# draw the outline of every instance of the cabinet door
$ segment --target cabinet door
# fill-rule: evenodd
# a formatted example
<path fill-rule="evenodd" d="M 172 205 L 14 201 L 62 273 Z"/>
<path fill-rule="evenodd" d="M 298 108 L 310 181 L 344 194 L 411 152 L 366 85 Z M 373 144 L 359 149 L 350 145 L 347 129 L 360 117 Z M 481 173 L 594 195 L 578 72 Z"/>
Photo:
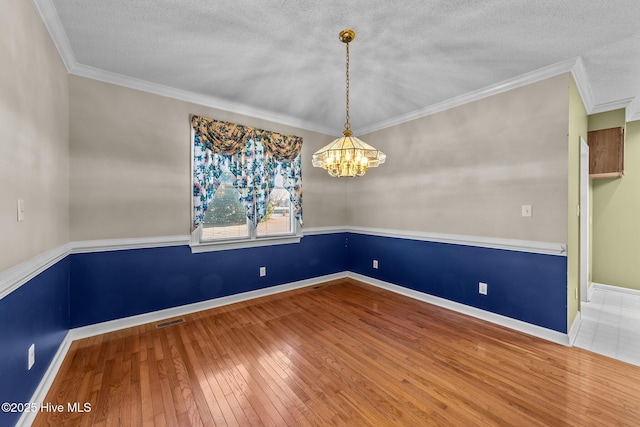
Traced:
<path fill-rule="evenodd" d="M 588 132 L 589 158 L 589 169 L 590 177 L 595 178 L 611 178 L 623 176 L 624 172 L 624 128 L 618 127 Z"/>

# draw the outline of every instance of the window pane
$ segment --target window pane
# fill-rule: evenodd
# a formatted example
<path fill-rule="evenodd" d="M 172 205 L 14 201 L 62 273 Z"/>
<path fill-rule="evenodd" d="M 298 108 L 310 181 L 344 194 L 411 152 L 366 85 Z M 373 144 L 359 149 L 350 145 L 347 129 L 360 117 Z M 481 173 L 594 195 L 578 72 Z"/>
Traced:
<path fill-rule="evenodd" d="M 246 213 L 245 209 L 239 201 L 239 194 L 232 184 L 232 176 L 229 172 L 225 172 L 221 178 L 222 184 L 216 191 L 203 221 L 202 240 L 235 238 L 242 237 L 248 237 L 248 231 Z"/>
<path fill-rule="evenodd" d="M 292 223 L 292 211 L 289 192 L 283 188 L 276 186 L 271 192 L 269 204 L 267 206 L 267 215 L 259 222 L 257 230 L 258 236 L 264 236 L 282 234 L 288 234 L 293 232 Z M 275 181 L 277 185 L 278 180 Z"/>

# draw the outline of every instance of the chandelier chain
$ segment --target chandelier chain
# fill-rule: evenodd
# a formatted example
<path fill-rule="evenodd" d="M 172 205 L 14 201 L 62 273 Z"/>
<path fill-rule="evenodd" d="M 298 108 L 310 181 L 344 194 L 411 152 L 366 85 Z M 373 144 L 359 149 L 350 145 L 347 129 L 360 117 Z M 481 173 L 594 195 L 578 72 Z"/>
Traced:
<path fill-rule="evenodd" d="M 350 81 L 349 80 L 349 43 L 346 43 L 346 118 L 345 129 L 349 131 L 350 125 L 349 102 Z"/>

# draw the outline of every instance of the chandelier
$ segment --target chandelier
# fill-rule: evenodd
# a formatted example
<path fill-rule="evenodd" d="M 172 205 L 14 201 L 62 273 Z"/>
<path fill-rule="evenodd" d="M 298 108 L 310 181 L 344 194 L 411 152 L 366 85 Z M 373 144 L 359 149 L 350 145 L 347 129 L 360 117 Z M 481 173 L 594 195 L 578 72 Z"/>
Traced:
<path fill-rule="evenodd" d="M 336 177 L 351 177 L 364 175 L 369 168 L 378 166 L 386 161 L 386 155 L 382 152 L 355 137 L 350 129 L 349 102 L 349 43 L 355 39 L 355 31 L 347 29 L 340 32 L 339 39 L 346 44 L 346 121 L 344 126 L 343 137 L 339 137 L 329 144 L 314 153 L 312 157 L 312 162 L 314 167 L 321 167 L 327 170 L 330 175 Z"/>

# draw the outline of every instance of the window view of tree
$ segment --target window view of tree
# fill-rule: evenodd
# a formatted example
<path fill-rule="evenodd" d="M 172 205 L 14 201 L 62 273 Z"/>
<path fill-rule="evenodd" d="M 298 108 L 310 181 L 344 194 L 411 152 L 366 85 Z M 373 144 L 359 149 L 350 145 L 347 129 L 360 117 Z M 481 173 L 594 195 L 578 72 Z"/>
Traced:
<path fill-rule="evenodd" d="M 216 191 L 204 219 L 203 224 L 202 239 L 212 239 L 244 237 L 248 236 L 248 230 L 246 213 L 245 209 L 239 200 L 239 192 L 232 186 L 233 176 L 228 170 L 221 177 L 222 184 Z"/>
<path fill-rule="evenodd" d="M 283 234 L 292 232 L 292 223 L 290 197 L 289 192 L 284 189 L 281 184 L 282 179 L 280 175 L 276 176 L 276 186 L 272 191 L 270 195 L 270 200 L 267 206 L 267 214 L 260 222 L 257 228 L 257 232 L 259 236 L 278 234 Z M 280 178 L 280 186 L 278 186 L 278 178 Z"/>
<path fill-rule="evenodd" d="M 250 231 L 245 209 L 239 200 L 239 193 L 233 186 L 233 175 L 228 170 L 221 175 L 221 185 L 216 191 L 202 223 L 202 240 L 208 240 L 250 237 Z M 283 188 L 283 178 L 279 173 L 275 179 L 275 186 L 270 195 L 265 217 L 258 223 L 257 232 L 258 237 L 292 233 L 293 229 L 292 209 L 289 192 Z"/>

